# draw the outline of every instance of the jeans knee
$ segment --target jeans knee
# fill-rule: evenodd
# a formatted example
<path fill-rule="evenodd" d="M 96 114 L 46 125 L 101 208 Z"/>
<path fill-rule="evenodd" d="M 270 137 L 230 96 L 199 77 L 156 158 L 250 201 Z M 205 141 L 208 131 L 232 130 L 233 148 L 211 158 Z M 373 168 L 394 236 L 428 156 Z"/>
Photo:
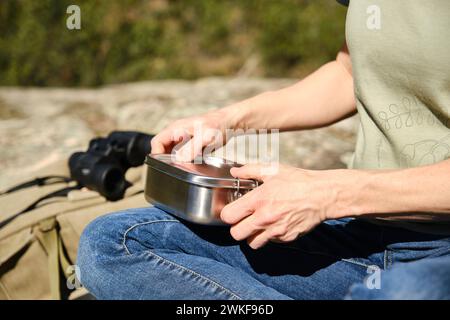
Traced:
<path fill-rule="evenodd" d="M 80 271 L 80 280 L 88 289 L 97 286 L 98 282 L 104 281 L 110 276 L 121 261 L 126 262 L 126 257 L 129 253 L 125 243 L 125 236 L 130 229 L 137 225 L 151 221 L 158 221 L 164 219 L 174 219 L 165 212 L 155 208 L 151 207 L 150 208 L 132 209 L 102 216 L 94 220 L 86 227 L 81 236 L 79 244 L 77 260 L 77 265 Z"/>

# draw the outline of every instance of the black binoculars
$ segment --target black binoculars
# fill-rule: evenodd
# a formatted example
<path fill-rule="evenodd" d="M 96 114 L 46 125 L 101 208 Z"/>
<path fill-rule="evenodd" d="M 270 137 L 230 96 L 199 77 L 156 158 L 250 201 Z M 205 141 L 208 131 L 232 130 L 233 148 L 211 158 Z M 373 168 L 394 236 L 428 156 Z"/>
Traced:
<path fill-rule="evenodd" d="M 115 201 L 123 198 L 126 189 L 131 185 L 125 178 L 126 171 L 131 167 L 136 167 L 142 165 L 147 154 L 151 153 L 151 147 L 150 143 L 153 136 L 139 132 L 127 131 L 114 131 L 105 138 L 96 138 L 90 141 L 87 152 L 77 152 L 71 155 L 69 159 L 69 166 L 71 178 L 79 183 L 79 185 L 98 192 L 108 200 Z"/>

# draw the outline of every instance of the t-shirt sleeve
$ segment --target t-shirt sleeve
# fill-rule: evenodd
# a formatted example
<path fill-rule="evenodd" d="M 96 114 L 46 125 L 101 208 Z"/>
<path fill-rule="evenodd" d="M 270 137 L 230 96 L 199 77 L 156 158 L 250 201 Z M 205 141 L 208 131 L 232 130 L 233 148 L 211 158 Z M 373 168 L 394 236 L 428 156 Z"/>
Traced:
<path fill-rule="evenodd" d="M 337 2 L 343 5 L 348 6 L 350 1 L 351 0 L 337 0 Z"/>

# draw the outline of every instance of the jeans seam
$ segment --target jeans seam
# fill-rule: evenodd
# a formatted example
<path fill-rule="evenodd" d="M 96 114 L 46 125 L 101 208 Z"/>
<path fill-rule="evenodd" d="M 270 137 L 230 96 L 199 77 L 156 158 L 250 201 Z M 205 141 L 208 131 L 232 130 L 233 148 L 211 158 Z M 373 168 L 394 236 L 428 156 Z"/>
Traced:
<path fill-rule="evenodd" d="M 122 241 L 122 245 L 129 256 L 131 253 L 128 248 L 126 244 L 127 236 L 129 232 L 138 227 L 144 225 L 156 223 L 173 222 L 178 222 L 179 224 L 179 221 L 174 219 L 165 219 L 161 220 L 157 220 L 149 221 L 141 223 L 135 224 L 130 227 L 124 232 Z"/>
<path fill-rule="evenodd" d="M 389 270 L 392 267 L 394 258 L 394 251 L 387 249 L 384 252 L 385 256 L 384 257 L 384 264 L 385 264 L 384 268 L 385 270 Z"/>
<path fill-rule="evenodd" d="M 387 268 L 389 268 L 393 266 L 394 262 L 394 255 L 396 254 L 396 250 L 385 250 L 386 254 L 387 258 L 386 257 L 387 264 Z M 449 250 L 449 248 L 443 247 L 445 248 L 436 249 L 436 250 L 434 253 L 416 260 L 414 261 L 417 261 L 425 259 L 433 258 L 441 256 L 441 254 Z"/>
<path fill-rule="evenodd" d="M 160 256 L 152 251 L 150 250 L 145 251 L 163 263 L 165 263 L 189 273 L 197 278 L 205 280 L 208 284 L 213 286 L 221 290 L 227 294 L 235 300 L 242 300 L 242 298 L 230 290 L 224 287 L 218 283 L 213 280 L 190 269 L 172 261 Z M 123 240 L 122 244 L 124 248 L 128 255 L 132 255 L 128 248 L 126 244 L 127 236 L 129 232 L 138 227 L 144 225 L 156 223 L 172 222 L 176 222 L 181 223 L 177 220 L 172 220 L 166 219 L 168 220 L 157 220 L 136 224 L 132 226 L 126 230 L 123 236 Z"/>
<path fill-rule="evenodd" d="M 387 270 L 388 266 L 388 250 L 384 250 L 383 264 L 384 270 Z"/>
<path fill-rule="evenodd" d="M 386 249 L 384 252 L 384 269 L 387 270 L 391 268 L 393 264 L 393 260 L 394 252 L 392 250 Z"/>
<path fill-rule="evenodd" d="M 368 265 L 361 262 L 356 261 L 352 259 L 339 259 L 342 261 L 346 262 L 360 266 L 367 268 L 371 267 L 371 265 Z"/>
<path fill-rule="evenodd" d="M 235 300 L 241 300 L 243 299 L 230 290 L 224 287 L 215 281 L 209 278 L 202 275 L 197 272 L 179 264 L 160 256 L 152 251 L 151 250 L 147 250 L 146 252 L 162 262 L 187 272 L 196 277 L 204 280 L 210 285 L 219 289 L 223 292 L 225 293 Z"/>
<path fill-rule="evenodd" d="M 450 248 L 446 247 L 444 247 L 439 249 L 438 249 L 432 254 L 427 257 L 427 258 L 430 257 L 428 258 L 433 258 L 441 256 L 442 253 L 450 250 Z"/>

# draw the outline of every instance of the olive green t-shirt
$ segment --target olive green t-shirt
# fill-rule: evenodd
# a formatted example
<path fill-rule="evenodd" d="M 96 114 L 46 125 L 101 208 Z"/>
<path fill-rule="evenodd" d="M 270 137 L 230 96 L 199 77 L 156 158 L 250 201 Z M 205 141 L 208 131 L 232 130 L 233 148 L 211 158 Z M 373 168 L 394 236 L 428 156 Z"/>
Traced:
<path fill-rule="evenodd" d="M 350 167 L 360 169 L 385 169 L 414 167 L 433 164 L 450 158 L 450 0 L 349 0 L 346 24 L 346 37 L 351 57 L 358 112 L 361 119 L 355 152 Z M 450 223 L 436 222 L 421 223 L 401 222 L 401 226 L 419 231 L 450 234 Z"/>

